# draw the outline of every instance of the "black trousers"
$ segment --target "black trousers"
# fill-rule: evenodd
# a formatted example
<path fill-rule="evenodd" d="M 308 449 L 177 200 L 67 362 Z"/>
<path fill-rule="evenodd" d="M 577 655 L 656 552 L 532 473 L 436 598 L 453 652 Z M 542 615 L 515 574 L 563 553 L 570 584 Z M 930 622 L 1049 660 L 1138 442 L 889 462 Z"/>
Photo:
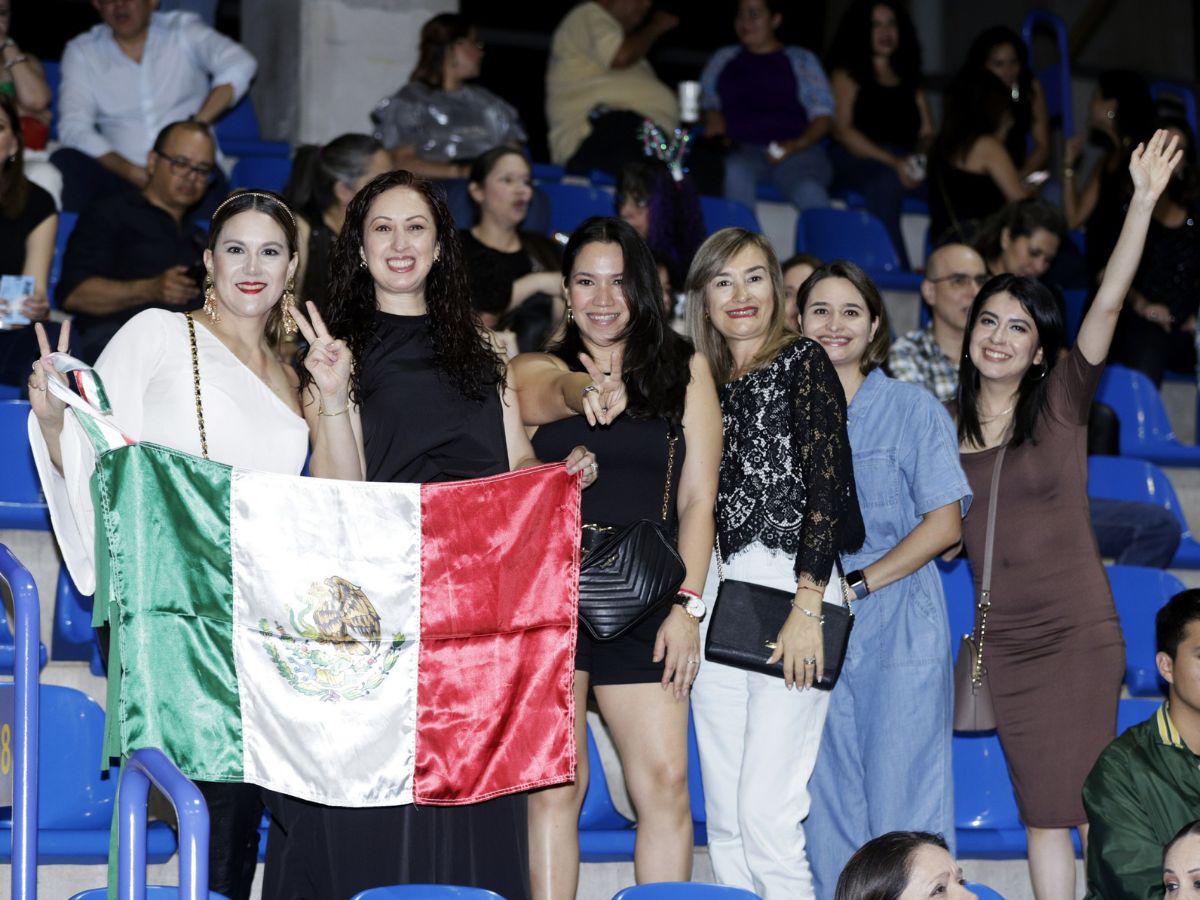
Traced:
<path fill-rule="evenodd" d="M 1197 362 L 1193 335 L 1179 330 L 1166 331 L 1160 326 L 1129 310 L 1123 310 L 1119 320 L 1113 346 L 1112 361 L 1144 373 L 1153 380 L 1156 385 L 1161 385 L 1164 373 L 1169 370 L 1191 375 L 1195 372 Z"/>
<path fill-rule="evenodd" d="M 210 818 L 209 871 L 210 889 L 232 900 L 249 900 L 255 873 L 260 835 L 258 829 L 264 811 L 263 790 L 256 785 L 237 783 L 221 783 L 197 781 L 197 786 L 205 798 Z"/>

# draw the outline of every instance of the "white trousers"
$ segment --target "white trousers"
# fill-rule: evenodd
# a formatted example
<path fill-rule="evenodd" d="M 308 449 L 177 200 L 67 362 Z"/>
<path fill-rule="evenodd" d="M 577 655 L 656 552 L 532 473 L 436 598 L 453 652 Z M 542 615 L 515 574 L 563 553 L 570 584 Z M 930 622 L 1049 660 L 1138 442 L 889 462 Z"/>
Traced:
<path fill-rule="evenodd" d="M 828 691 L 787 689 L 783 679 L 703 660 L 693 687 L 692 704 L 704 787 L 709 853 L 717 881 L 750 890 L 768 900 L 808 900 L 815 897 L 805 846 L 803 823 L 809 811 L 808 783 L 815 765 L 829 701 Z M 790 560 L 755 544 L 726 562 L 725 577 L 792 591 L 797 587 Z M 704 599 L 711 611 L 719 588 L 715 562 L 710 567 Z M 826 602 L 842 604 L 840 579 L 835 569 L 825 596 Z M 706 616 L 700 630 L 703 645 L 710 617 Z"/>

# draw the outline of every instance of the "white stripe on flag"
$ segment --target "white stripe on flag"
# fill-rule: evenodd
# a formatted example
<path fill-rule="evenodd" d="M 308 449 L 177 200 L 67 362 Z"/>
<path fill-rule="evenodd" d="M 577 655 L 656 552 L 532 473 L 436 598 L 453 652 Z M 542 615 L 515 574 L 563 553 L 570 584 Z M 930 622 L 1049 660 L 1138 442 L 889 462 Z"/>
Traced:
<path fill-rule="evenodd" d="M 231 488 L 230 525 L 233 584 L 234 655 L 238 672 L 246 781 L 294 796 L 332 805 L 379 806 L 412 802 L 417 700 L 417 673 L 421 586 L 420 486 L 295 478 L 235 469 Z"/>

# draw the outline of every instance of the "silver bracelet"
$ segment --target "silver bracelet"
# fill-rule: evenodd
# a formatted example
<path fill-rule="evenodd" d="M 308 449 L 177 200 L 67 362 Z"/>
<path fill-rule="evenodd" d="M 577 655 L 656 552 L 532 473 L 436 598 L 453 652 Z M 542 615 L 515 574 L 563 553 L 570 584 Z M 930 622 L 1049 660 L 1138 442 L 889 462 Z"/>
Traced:
<path fill-rule="evenodd" d="M 792 604 L 793 608 L 799 611 L 806 616 L 818 620 L 819 625 L 824 625 L 825 619 L 824 615 L 810 610 L 802 606 L 793 599 Z"/>
<path fill-rule="evenodd" d="M 11 60 L 5 62 L 3 67 L 7 70 L 11 70 L 11 68 L 17 64 L 28 61 L 28 57 L 24 55 L 21 55 Z"/>

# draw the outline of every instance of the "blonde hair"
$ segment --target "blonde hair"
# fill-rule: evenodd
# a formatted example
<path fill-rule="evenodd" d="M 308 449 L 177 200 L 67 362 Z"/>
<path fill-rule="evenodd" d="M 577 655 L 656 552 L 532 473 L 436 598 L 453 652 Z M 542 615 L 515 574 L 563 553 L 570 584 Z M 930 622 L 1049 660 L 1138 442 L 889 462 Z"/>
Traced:
<path fill-rule="evenodd" d="M 697 350 L 706 357 L 719 383 L 727 383 L 733 376 L 734 366 L 728 343 L 712 323 L 707 308 L 706 295 L 708 284 L 727 264 L 732 257 L 747 247 L 757 248 L 765 256 L 774 299 L 764 343 L 749 365 L 748 370 L 758 369 L 770 364 L 778 354 L 799 337 L 787 329 L 784 311 L 784 293 L 783 276 L 778 258 L 770 242 L 762 235 L 740 228 L 724 228 L 708 237 L 696 252 L 685 282 L 687 301 L 685 319 L 688 333 Z"/>

